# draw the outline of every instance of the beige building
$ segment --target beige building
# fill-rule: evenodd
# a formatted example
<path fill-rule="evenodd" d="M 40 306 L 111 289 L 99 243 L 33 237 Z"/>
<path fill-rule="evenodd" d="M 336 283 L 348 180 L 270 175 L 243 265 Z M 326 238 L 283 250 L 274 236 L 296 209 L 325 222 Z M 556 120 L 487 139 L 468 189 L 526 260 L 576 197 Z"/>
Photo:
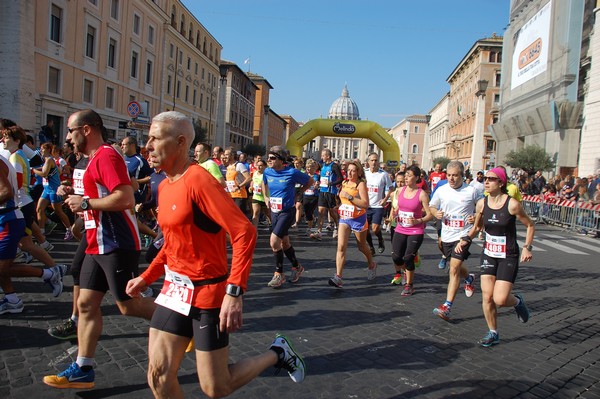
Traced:
<path fill-rule="evenodd" d="M 430 120 L 424 141 L 424 150 L 422 168 L 428 170 L 434 167 L 434 159 L 441 157 L 446 157 L 446 147 L 448 135 L 449 100 L 450 94 L 446 93 L 434 107 L 429 111 Z"/>
<path fill-rule="evenodd" d="M 135 134 L 143 142 L 147 130 L 119 129 L 119 122 L 131 121 L 127 105 L 134 100 L 142 106 L 137 121 L 146 124 L 154 115 L 165 110 L 176 109 L 190 116 L 213 134 L 215 122 L 218 74 L 221 46 L 178 0 L 38 0 L 3 2 L 3 11 L 0 15 L 3 31 L 0 41 L 0 66 L 3 72 L 0 82 L 0 107 L 4 117 L 13 119 L 29 131 L 37 132 L 47 119 L 54 120 L 54 131 L 61 141 L 65 139 L 66 123 L 69 113 L 91 107 L 101 115 L 111 138 L 120 138 L 128 134 Z"/>
<path fill-rule="evenodd" d="M 397 141 L 400 149 L 401 157 L 401 162 L 410 165 L 414 164 L 420 166 L 423 164 L 423 157 L 425 140 L 428 124 L 428 115 L 412 115 L 403 119 L 391 128 L 388 133 Z"/>
<path fill-rule="evenodd" d="M 300 125 L 293 117 L 293 116 L 286 114 L 284 114 L 280 116 L 286 123 L 286 130 L 284 138 L 284 143 L 287 142 L 288 138 L 297 130 L 299 129 Z"/>
<path fill-rule="evenodd" d="M 496 143 L 492 136 L 487 130 L 487 126 L 491 125 L 497 118 L 500 96 L 501 70 L 503 38 L 492 34 L 492 37 L 479 40 L 475 43 L 447 79 L 450 86 L 448 129 L 446 149 L 446 156 L 452 160 L 459 160 L 474 170 L 486 169 L 495 162 L 495 155 Z"/>

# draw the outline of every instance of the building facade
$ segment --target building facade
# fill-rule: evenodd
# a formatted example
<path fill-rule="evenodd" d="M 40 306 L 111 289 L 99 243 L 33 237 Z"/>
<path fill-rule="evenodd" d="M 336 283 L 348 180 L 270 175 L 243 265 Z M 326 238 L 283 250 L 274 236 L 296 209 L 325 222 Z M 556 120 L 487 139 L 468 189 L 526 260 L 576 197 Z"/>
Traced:
<path fill-rule="evenodd" d="M 532 145 L 541 146 L 557 163 L 556 173 L 573 174 L 578 163 L 583 105 L 581 98 L 579 79 L 584 11 L 584 1 L 532 0 L 513 0 L 511 4 L 510 23 L 506 31 L 503 49 L 502 78 L 501 86 L 502 98 L 499 109 L 499 120 L 491 126 L 490 130 L 498 141 L 497 159 L 502 163 L 508 152 Z"/>
<path fill-rule="evenodd" d="M 423 163 L 423 158 L 425 139 L 429 120 L 427 115 L 412 115 L 403 119 L 395 125 L 389 130 L 389 134 L 397 141 L 400 148 L 401 158 L 400 162 L 410 165 L 416 165 L 421 166 Z"/>
<path fill-rule="evenodd" d="M 434 167 L 434 159 L 442 157 L 446 157 L 446 144 L 448 141 L 448 134 L 449 100 L 450 94 L 446 93 L 434 107 L 429 111 L 430 119 L 425 138 L 422 168 L 428 170 Z"/>
<path fill-rule="evenodd" d="M 479 170 L 490 166 L 490 159 L 495 160 L 496 143 L 486 127 L 492 124 L 497 119 L 498 107 L 500 100 L 500 92 L 503 38 L 495 35 L 491 37 L 479 40 L 475 43 L 447 79 L 450 86 L 448 128 L 448 134 L 446 146 L 446 156 L 452 160 L 459 160 L 474 170 Z"/>

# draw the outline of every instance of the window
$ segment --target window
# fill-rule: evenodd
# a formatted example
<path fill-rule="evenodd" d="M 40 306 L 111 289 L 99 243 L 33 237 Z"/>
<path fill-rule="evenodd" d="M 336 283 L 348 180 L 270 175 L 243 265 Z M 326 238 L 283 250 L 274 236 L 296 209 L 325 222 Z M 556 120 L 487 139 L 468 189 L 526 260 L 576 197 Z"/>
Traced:
<path fill-rule="evenodd" d="M 501 82 L 501 72 L 499 71 L 498 70 L 495 74 L 495 86 L 498 87 L 500 86 Z"/>
<path fill-rule="evenodd" d="M 197 76 L 198 72 L 198 63 L 195 63 L 195 73 Z"/>
<path fill-rule="evenodd" d="M 171 94 L 172 78 L 172 76 L 170 75 L 168 75 L 167 82 L 167 94 Z"/>
<path fill-rule="evenodd" d="M 419 133 L 419 128 L 418 126 L 414 126 L 414 133 L 417 134 Z"/>
<path fill-rule="evenodd" d="M 169 55 L 171 59 L 174 57 L 174 47 L 173 43 L 170 44 Z"/>
<path fill-rule="evenodd" d="M 60 94 L 60 75 L 61 71 L 57 68 L 51 67 L 49 67 L 48 82 L 48 92 L 56 94 Z"/>
<path fill-rule="evenodd" d="M 417 144 L 413 144 L 412 147 L 412 153 L 414 154 L 418 154 L 418 146 Z"/>
<path fill-rule="evenodd" d="M 111 5 L 110 14 L 112 19 L 118 20 L 119 18 L 119 0 L 111 0 Z"/>
<path fill-rule="evenodd" d="M 52 7 L 50 23 L 50 40 L 59 43 L 61 42 L 62 16 L 62 9 L 53 4 Z"/>
<path fill-rule="evenodd" d="M 177 81 L 176 90 L 176 97 L 179 98 L 180 98 L 180 94 L 181 82 L 179 81 Z"/>
<path fill-rule="evenodd" d="M 185 102 L 188 102 L 189 100 L 189 85 L 186 85 L 185 92 Z"/>
<path fill-rule="evenodd" d="M 94 5 L 95 6 L 97 6 L 97 0 L 88 0 L 89 2 L 90 3 Z"/>
<path fill-rule="evenodd" d="M 140 21 L 141 19 L 139 15 L 138 14 L 134 14 L 133 23 L 133 33 L 139 36 L 140 32 Z"/>
<path fill-rule="evenodd" d="M 153 26 L 148 26 L 148 42 L 150 45 L 154 45 L 154 36 L 155 30 Z"/>
<path fill-rule="evenodd" d="M 83 101 L 91 104 L 93 99 L 93 84 L 92 80 L 84 79 L 83 92 Z"/>
<path fill-rule="evenodd" d="M 130 76 L 133 78 L 137 78 L 138 60 L 139 54 L 135 51 L 132 52 L 131 61 L 131 67 Z"/>
<path fill-rule="evenodd" d="M 183 56 L 183 52 L 180 50 L 178 55 L 179 57 L 179 64 L 182 65 Z"/>
<path fill-rule="evenodd" d="M 114 107 L 114 90 L 112 87 L 108 87 L 106 88 L 106 92 L 105 107 L 108 109 L 113 109 Z"/>
<path fill-rule="evenodd" d="M 85 53 L 86 57 L 93 58 L 94 58 L 95 52 L 95 43 L 96 29 L 88 24 L 87 28 L 86 43 L 86 49 Z"/>
<path fill-rule="evenodd" d="M 497 104 L 500 102 L 500 95 L 498 94 L 494 94 L 494 103 Z"/>
<path fill-rule="evenodd" d="M 185 35 L 185 27 L 184 29 L 185 21 L 185 17 L 182 13 L 180 23 L 180 33 L 183 35 Z"/>
<path fill-rule="evenodd" d="M 107 63 L 108 67 L 115 68 L 116 66 L 116 50 L 117 44 L 116 40 L 111 38 L 110 40 L 109 38 L 109 44 L 107 58 Z"/>
<path fill-rule="evenodd" d="M 187 59 L 187 69 L 188 71 L 191 70 L 191 59 L 189 56 Z"/>
<path fill-rule="evenodd" d="M 192 103 L 195 107 L 196 105 L 197 91 L 195 88 L 193 91 Z"/>
<path fill-rule="evenodd" d="M 154 63 L 150 60 L 147 61 L 146 70 L 146 84 L 151 85 L 152 83 L 153 64 Z"/>

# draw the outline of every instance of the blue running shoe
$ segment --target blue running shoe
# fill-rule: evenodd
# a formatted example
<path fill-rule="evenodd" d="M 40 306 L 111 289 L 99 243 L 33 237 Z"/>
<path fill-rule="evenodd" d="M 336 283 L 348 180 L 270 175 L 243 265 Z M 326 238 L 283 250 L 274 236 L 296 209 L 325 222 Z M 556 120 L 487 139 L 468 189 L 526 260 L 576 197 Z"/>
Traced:
<path fill-rule="evenodd" d="M 441 270 L 445 270 L 447 266 L 447 258 L 442 258 L 439 263 L 438 266 L 439 269 Z"/>
<path fill-rule="evenodd" d="M 517 314 L 518 318 L 522 323 L 526 323 L 528 321 L 529 317 L 529 311 L 527 307 L 521 294 L 515 294 L 515 298 L 516 296 L 520 301 L 518 305 L 514 307 Z"/>
<path fill-rule="evenodd" d="M 498 344 L 500 340 L 499 338 L 499 334 L 496 332 L 488 331 L 488 333 L 480 340 L 478 342 L 481 346 L 486 347 L 490 347 L 490 346 Z"/>
<path fill-rule="evenodd" d="M 62 389 L 66 388 L 89 389 L 94 388 L 95 384 L 94 382 L 95 376 L 93 368 L 86 372 L 84 372 L 74 361 L 66 370 L 56 375 L 51 375 L 43 377 L 43 382 L 48 385 L 53 387 Z"/>

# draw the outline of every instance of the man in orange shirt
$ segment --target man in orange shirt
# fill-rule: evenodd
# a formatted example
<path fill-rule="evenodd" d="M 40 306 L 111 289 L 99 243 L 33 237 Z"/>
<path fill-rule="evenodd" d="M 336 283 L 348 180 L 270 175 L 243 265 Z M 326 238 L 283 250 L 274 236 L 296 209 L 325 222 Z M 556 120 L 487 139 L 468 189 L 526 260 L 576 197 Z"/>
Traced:
<path fill-rule="evenodd" d="M 187 154 L 194 137 L 192 122 L 183 114 L 173 110 L 156 115 L 150 128 L 147 146 L 152 164 L 165 171 L 167 178 L 159 185 L 158 210 L 158 221 L 166 239 L 161 251 L 141 276 L 130 280 L 127 289 L 129 296 L 139 296 L 147 286 L 165 273 L 165 281 L 161 293 L 156 300 L 158 306 L 152 318 L 149 336 L 149 355 L 148 382 L 156 397 L 184 397 L 177 379 L 177 372 L 189 341 L 193 336 L 196 350 L 197 371 L 202 390 L 208 397 L 219 397 L 228 395 L 253 379 L 269 366 L 286 369 L 294 382 L 301 382 L 304 378 L 304 361 L 292 348 L 285 337 L 278 334 L 267 352 L 229 365 L 229 334 L 242 327 L 242 295 L 246 288 L 256 241 L 256 230 L 215 178 L 202 167 L 189 161 Z M 226 234 L 229 235 L 233 251 L 231 270 L 227 266 Z"/>

